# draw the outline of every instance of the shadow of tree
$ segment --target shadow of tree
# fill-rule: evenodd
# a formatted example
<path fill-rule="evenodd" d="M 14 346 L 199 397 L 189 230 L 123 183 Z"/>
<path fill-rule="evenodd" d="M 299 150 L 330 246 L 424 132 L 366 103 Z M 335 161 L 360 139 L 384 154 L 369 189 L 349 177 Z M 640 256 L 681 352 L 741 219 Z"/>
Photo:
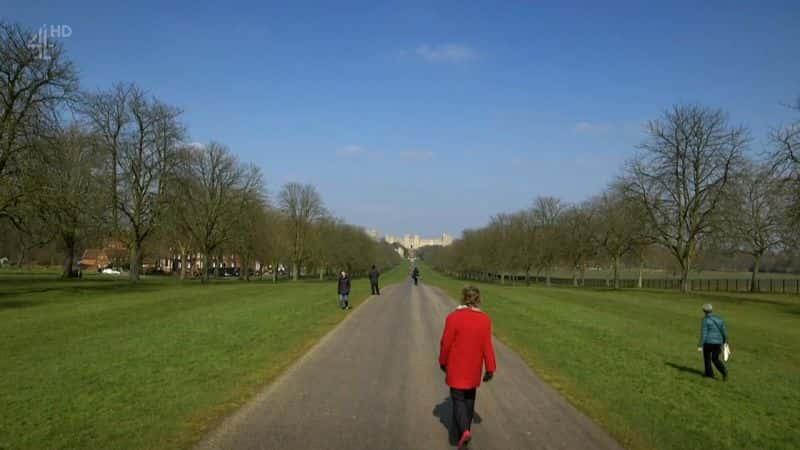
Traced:
<path fill-rule="evenodd" d="M 673 368 L 682 372 L 694 374 L 702 377 L 705 375 L 704 372 L 698 369 L 686 366 L 680 365 L 670 362 L 665 362 L 665 365 Z"/>
<path fill-rule="evenodd" d="M 20 301 L 11 300 L 7 301 L 0 301 L 0 310 L 9 309 L 25 308 L 26 307 L 35 306 L 37 302 L 24 301 Z"/>

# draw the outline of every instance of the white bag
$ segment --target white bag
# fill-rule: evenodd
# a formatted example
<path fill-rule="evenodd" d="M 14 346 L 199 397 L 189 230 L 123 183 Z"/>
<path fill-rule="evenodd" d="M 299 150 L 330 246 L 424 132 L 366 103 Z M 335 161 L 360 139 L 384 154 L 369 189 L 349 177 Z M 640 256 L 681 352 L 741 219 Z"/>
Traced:
<path fill-rule="evenodd" d="M 724 343 L 723 346 L 722 351 L 723 361 L 727 362 L 730 357 L 731 353 L 730 347 L 728 343 Z"/>

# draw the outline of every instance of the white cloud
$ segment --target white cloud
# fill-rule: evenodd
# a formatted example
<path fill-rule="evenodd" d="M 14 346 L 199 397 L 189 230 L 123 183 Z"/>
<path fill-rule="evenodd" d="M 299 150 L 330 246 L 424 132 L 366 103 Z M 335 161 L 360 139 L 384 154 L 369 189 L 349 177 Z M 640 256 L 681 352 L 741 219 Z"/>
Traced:
<path fill-rule="evenodd" d="M 593 134 L 604 133 L 610 131 L 612 127 L 610 124 L 600 123 L 583 122 L 579 122 L 574 128 L 574 132 L 578 134 Z"/>
<path fill-rule="evenodd" d="M 426 161 L 432 159 L 434 155 L 433 151 L 417 150 L 407 150 L 400 153 L 402 158 L 408 161 L 416 161 L 414 162 L 422 161 Z"/>
<path fill-rule="evenodd" d="M 474 60 L 478 56 L 476 51 L 467 45 L 450 43 L 443 43 L 441 44 L 424 44 L 420 45 L 413 50 L 413 55 L 425 61 L 433 63 L 462 63 Z M 406 54 L 406 51 L 400 54 Z"/>
<path fill-rule="evenodd" d="M 186 144 L 189 148 L 190 147 L 197 149 L 205 149 L 206 145 L 206 144 L 199 142 L 190 142 Z"/>
<path fill-rule="evenodd" d="M 362 147 L 355 145 L 350 145 L 336 150 L 336 155 L 340 157 L 353 157 L 361 155 L 367 151 Z"/>

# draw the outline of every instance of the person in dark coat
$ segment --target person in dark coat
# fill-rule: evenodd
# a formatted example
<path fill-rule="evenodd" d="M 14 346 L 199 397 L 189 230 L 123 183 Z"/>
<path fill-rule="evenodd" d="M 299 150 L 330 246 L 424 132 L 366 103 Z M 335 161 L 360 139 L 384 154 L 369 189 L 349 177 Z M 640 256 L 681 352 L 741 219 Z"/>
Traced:
<path fill-rule="evenodd" d="M 369 277 L 370 281 L 372 295 L 380 295 L 379 282 L 379 278 L 380 274 L 375 265 L 372 265 L 371 270 L 369 273 Z"/>
<path fill-rule="evenodd" d="M 481 384 L 481 380 L 487 382 L 491 380 L 497 368 L 492 341 L 491 320 L 488 315 L 480 310 L 480 291 L 477 287 L 467 286 L 462 290 L 462 304 L 446 318 L 445 327 L 441 338 L 439 360 L 440 367 L 446 374 L 446 383 L 450 388 L 454 418 L 459 438 L 459 449 L 465 448 L 471 439 L 471 426 L 474 414 L 477 387 Z M 486 373 L 481 377 L 484 367 Z"/>
<path fill-rule="evenodd" d="M 337 291 L 339 296 L 339 305 L 342 310 L 350 309 L 349 300 L 349 296 L 351 288 L 351 282 L 348 274 L 344 271 L 342 271 L 339 278 L 337 283 L 338 289 Z"/>
<path fill-rule="evenodd" d="M 723 380 L 727 380 L 728 375 L 728 371 L 725 365 L 719 358 L 723 345 L 728 342 L 727 330 L 723 319 L 719 316 L 712 313 L 712 304 L 703 305 L 704 316 L 701 322 L 701 327 L 698 351 L 703 352 L 705 375 L 707 377 L 714 378 L 714 373 L 712 367 L 712 363 L 722 375 Z"/>
<path fill-rule="evenodd" d="M 414 284 L 417 285 L 420 274 L 419 268 L 415 266 L 412 272 L 412 277 L 414 281 Z"/>

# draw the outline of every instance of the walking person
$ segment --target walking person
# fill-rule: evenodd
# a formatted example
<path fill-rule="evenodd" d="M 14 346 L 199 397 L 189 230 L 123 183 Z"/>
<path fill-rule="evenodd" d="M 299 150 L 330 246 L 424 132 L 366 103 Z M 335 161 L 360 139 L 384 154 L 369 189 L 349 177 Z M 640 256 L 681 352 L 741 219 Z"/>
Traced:
<path fill-rule="evenodd" d="M 412 272 L 412 277 L 415 285 L 418 285 L 418 281 L 420 274 L 419 268 L 415 266 Z"/>
<path fill-rule="evenodd" d="M 702 308 L 704 312 L 704 316 L 701 322 L 700 338 L 697 350 L 703 352 L 705 375 L 707 377 L 714 378 L 714 373 L 712 367 L 712 363 L 722 375 L 724 381 L 727 381 L 728 373 L 726 366 L 720 359 L 720 355 L 724 344 L 727 344 L 728 338 L 726 327 L 723 319 L 712 312 L 713 309 L 711 304 L 705 304 Z"/>
<path fill-rule="evenodd" d="M 372 265 L 371 270 L 369 273 L 369 277 L 370 281 L 372 295 L 380 295 L 379 282 L 379 278 L 380 274 L 375 265 Z"/>
<path fill-rule="evenodd" d="M 449 387 L 453 406 L 453 416 L 459 439 L 459 449 L 465 448 L 471 439 L 471 426 L 474 415 L 477 388 L 482 381 L 489 382 L 496 371 L 496 362 L 492 341 L 491 320 L 488 315 L 479 309 L 481 301 L 479 288 L 468 286 L 462 290 L 462 304 L 447 316 L 440 344 L 439 365 L 446 374 L 446 383 Z M 484 367 L 486 373 L 481 377 Z"/>
<path fill-rule="evenodd" d="M 339 297 L 339 305 L 342 310 L 346 310 L 350 309 L 349 300 L 349 296 L 351 288 L 351 284 L 349 276 L 345 271 L 342 271 L 339 277 L 337 285 L 337 290 Z"/>

